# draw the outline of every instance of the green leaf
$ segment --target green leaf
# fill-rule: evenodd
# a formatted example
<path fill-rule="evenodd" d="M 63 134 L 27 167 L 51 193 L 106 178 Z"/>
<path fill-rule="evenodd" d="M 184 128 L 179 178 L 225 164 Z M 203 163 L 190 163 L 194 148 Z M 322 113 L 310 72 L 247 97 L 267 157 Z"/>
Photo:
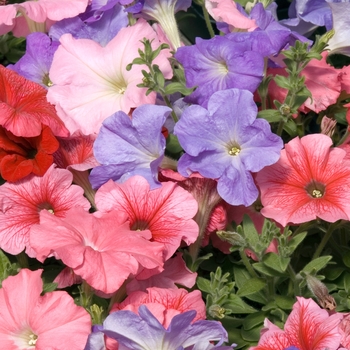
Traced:
<path fill-rule="evenodd" d="M 166 148 L 170 153 L 175 154 L 179 153 L 179 152 L 183 151 L 183 150 L 178 140 L 177 136 L 173 134 L 169 134 L 166 140 Z"/>
<path fill-rule="evenodd" d="M 45 283 L 43 287 L 43 293 L 51 292 L 56 290 L 58 283 Z"/>
<path fill-rule="evenodd" d="M 345 273 L 344 278 L 344 288 L 348 294 L 350 291 L 350 275 L 349 273 Z"/>
<path fill-rule="evenodd" d="M 255 309 L 243 301 L 240 297 L 236 295 L 231 293 L 228 297 L 228 300 L 222 306 L 226 309 L 230 309 L 232 314 L 248 314 L 256 312 L 256 309 Z"/>
<path fill-rule="evenodd" d="M 294 251 L 300 243 L 304 240 L 307 235 L 307 232 L 303 232 L 298 234 L 291 239 L 288 244 L 289 247 L 293 249 L 291 250 Z"/>
<path fill-rule="evenodd" d="M 281 87 L 289 90 L 291 88 L 291 84 L 289 78 L 280 75 L 276 75 L 274 78 L 274 82 L 275 81 L 277 85 Z"/>
<path fill-rule="evenodd" d="M 345 270 L 344 267 L 334 267 L 330 268 L 329 266 L 324 272 L 325 275 L 328 280 L 333 281 L 337 279 L 343 272 Z"/>
<path fill-rule="evenodd" d="M 275 253 L 271 252 L 272 253 L 267 253 L 263 258 L 262 262 L 268 267 L 281 273 L 285 272 L 289 264 L 290 260 L 290 258 L 284 258 Z"/>
<path fill-rule="evenodd" d="M 283 274 L 275 270 L 268 267 L 263 263 L 255 263 L 251 265 L 253 266 L 253 268 L 257 271 L 267 276 L 271 277 L 282 276 Z"/>
<path fill-rule="evenodd" d="M 290 297 L 279 295 L 275 295 L 275 297 L 276 305 L 280 308 L 284 310 L 292 310 L 293 306 L 295 302 L 295 299 Z"/>
<path fill-rule="evenodd" d="M 346 267 L 350 267 L 350 252 L 345 253 L 342 257 L 343 263 L 344 263 Z"/>
<path fill-rule="evenodd" d="M 257 117 L 260 118 L 262 118 L 268 121 L 269 123 L 274 122 L 279 122 L 281 119 L 281 115 L 279 111 L 274 109 L 266 109 L 268 110 L 263 110 L 259 112 Z"/>
<path fill-rule="evenodd" d="M 243 228 L 244 236 L 252 248 L 254 249 L 254 247 L 258 244 L 259 240 L 259 235 L 257 231 L 253 222 L 249 216 L 245 214 L 243 220 Z"/>
<path fill-rule="evenodd" d="M 204 278 L 200 277 L 198 277 L 196 282 L 197 284 L 197 286 L 202 292 L 211 293 L 212 291 L 211 285 L 210 281 Z"/>
<path fill-rule="evenodd" d="M 267 313 L 266 313 L 259 311 L 260 312 L 256 312 L 245 317 L 243 323 L 243 329 L 247 331 L 259 326 L 261 327 L 264 322 L 264 320 L 267 316 Z"/>
<path fill-rule="evenodd" d="M 302 270 L 304 273 L 309 274 L 313 272 L 317 272 L 326 266 L 328 263 L 332 258 L 332 256 L 323 256 L 313 260 L 305 266 Z"/>
<path fill-rule="evenodd" d="M 250 280 L 246 281 L 238 291 L 237 290 L 237 295 L 242 297 L 245 296 L 253 294 L 260 291 L 261 290 L 266 286 L 266 282 L 262 279 L 256 278 L 251 278 Z"/>
<path fill-rule="evenodd" d="M 192 93 L 194 89 L 192 88 L 187 88 L 186 86 L 179 82 L 172 82 L 165 87 L 165 93 L 166 95 L 170 95 L 176 92 L 180 92 L 182 94 L 186 96 Z"/>
<path fill-rule="evenodd" d="M 247 341 L 252 342 L 258 342 L 260 338 L 260 333 L 262 326 L 260 326 L 255 328 L 254 328 L 248 331 L 245 331 L 243 328 L 241 331 L 242 338 Z"/>
<path fill-rule="evenodd" d="M 1 282 L 5 279 L 10 275 L 11 266 L 12 266 L 10 261 L 3 251 L 3 250 L 0 249 L 0 284 L 1 286 Z"/>
<path fill-rule="evenodd" d="M 284 129 L 291 137 L 297 136 L 297 126 L 294 120 L 292 119 L 288 119 L 287 123 L 284 124 Z"/>

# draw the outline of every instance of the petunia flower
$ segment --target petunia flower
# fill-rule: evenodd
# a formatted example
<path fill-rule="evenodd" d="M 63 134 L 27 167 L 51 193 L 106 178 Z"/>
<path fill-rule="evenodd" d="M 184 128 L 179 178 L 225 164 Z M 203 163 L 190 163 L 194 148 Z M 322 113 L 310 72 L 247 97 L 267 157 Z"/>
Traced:
<path fill-rule="evenodd" d="M 59 45 L 59 42 L 50 40 L 50 39 L 46 34 L 37 32 L 29 35 L 26 39 L 26 53 L 13 65 L 8 65 L 7 68 L 11 69 L 27 79 L 37 83 L 46 88 L 52 84 L 49 77 L 49 72 L 53 58 L 53 56 Z"/>
<path fill-rule="evenodd" d="M 39 215 L 42 210 L 46 210 L 50 211 L 52 216 L 64 217 L 69 208 L 76 207 L 80 207 L 87 211 L 90 207 L 88 200 L 83 197 L 83 190 L 78 186 L 72 184 L 73 175 L 67 170 L 55 168 L 53 164 L 42 177 L 31 175 L 25 179 L 12 184 L 8 183 L 3 184 L 0 188 L 0 247 L 7 252 L 11 254 L 18 254 L 26 248 L 26 253 L 33 258 L 35 254 L 29 243 L 29 231 L 32 226 L 39 223 Z"/>
<path fill-rule="evenodd" d="M 136 291 L 128 295 L 128 296 L 123 302 L 114 304 L 111 309 L 110 313 L 122 310 L 130 310 L 137 314 L 140 305 L 145 305 L 165 328 L 168 328 L 174 316 L 187 311 L 194 310 L 197 312 L 192 322 L 202 319 L 206 319 L 206 308 L 200 290 L 195 290 L 189 293 L 184 289 L 172 289 L 152 287 L 153 288 L 147 288 L 147 292 L 140 291 Z"/>
<path fill-rule="evenodd" d="M 206 108 L 210 97 L 214 93 L 218 91 L 233 88 L 245 89 L 254 92 L 262 81 L 264 65 L 264 60 L 263 55 L 253 50 L 251 41 L 246 38 L 239 35 L 244 33 L 235 33 L 235 36 L 217 36 L 209 40 L 204 40 L 200 38 L 196 38 L 196 44 L 191 46 L 180 47 L 175 54 L 175 58 L 183 65 L 186 79 L 186 85 L 188 88 L 198 86 L 196 90 L 184 99 L 187 102 L 199 104 Z"/>
<path fill-rule="evenodd" d="M 0 6 L 0 35 L 6 34 L 8 32 L 12 31 L 14 35 L 18 37 L 23 36 L 27 36 L 30 32 L 47 30 L 53 21 L 57 21 L 66 18 L 74 17 L 85 10 L 88 4 L 89 0 L 61 0 L 58 2 L 55 0 L 40 0 L 38 1 L 26 1 L 16 4 L 5 5 Z M 18 17 L 17 13 L 21 14 Z"/>
<path fill-rule="evenodd" d="M 158 169 L 164 156 L 165 144 L 165 138 L 162 134 L 162 127 L 168 115 L 170 115 L 171 109 L 165 106 L 143 105 L 134 110 L 131 118 L 122 111 L 116 113 L 104 121 L 94 145 L 94 154 L 98 162 L 103 165 L 93 168 L 90 176 L 90 180 L 93 188 L 97 188 L 111 179 L 122 182 L 134 175 L 141 175 L 147 179 L 150 184 L 151 188 L 159 187 L 158 174 Z"/>
<path fill-rule="evenodd" d="M 281 149 L 283 145 L 281 138 L 271 132 L 270 125 L 264 119 L 256 119 L 257 107 L 253 100 L 253 95 L 247 90 L 229 89 L 217 92 L 209 99 L 208 110 L 200 106 L 191 106 L 185 110 L 181 118 L 175 127 L 175 133 L 178 137 L 180 143 L 186 153 L 181 157 L 178 163 L 178 172 L 184 176 L 188 176 L 194 172 L 198 172 L 204 177 L 218 180 L 217 190 L 220 196 L 229 204 L 250 206 L 257 198 L 258 192 L 251 173 L 260 171 L 263 167 L 275 163 L 279 158 Z"/>
<path fill-rule="evenodd" d="M 266 319 L 264 328 L 261 337 L 257 346 L 249 348 L 252 350 L 284 350 L 291 346 L 295 347 L 299 350 L 313 350 L 338 349 L 340 342 L 341 336 L 338 330 L 339 323 L 343 316 L 340 314 L 329 315 L 327 310 L 322 309 L 311 299 L 306 299 L 301 297 L 297 297 L 297 302 L 294 304 L 293 309 L 286 322 L 284 327 L 284 331 L 279 328 Z"/>
<path fill-rule="evenodd" d="M 321 134 L 313 134 L 300 138 L 295 138 L 285 145 L 285 149 L 281 151 L 281 158 L 277 163 L 260 171 L 257 175 L 256 181 L 261 193 L 261 200 L 263 207 L 261 213 L 265 216 L 273 219 L 285 227 L 289 223 L 299 224 L 319 218 L 329 222 L 334 222 L 341 219 L 349 220 L 350 216 L 350 162 L 345 160 L 346 151 L 336 147 L 331 149 L 332 143 L 331 137 Z"/>
<path fill-rule="evenodd" d="M 20 180 L 32 174 L 42 177 L 53 163 L 53 153 L 58 149 L 59 145 L 57 140 L 48 126 L 43 126 L 41 134 L 35 137 L 18 137 L 0 126 L 0 170 L 2 178 L 8 181 L 13 182 Z"/>
<path fill-rule="evenodd" d="M 180 245 L 182 239 L 188 244 L 194 243 L 198 235 L 198 227 L 193 218 L 197 212 L 198 206 L 196 200 L 186 191 L 174 183 L 169 182 L 165 183 L 159 188 L 151 190 L 147 180 L 140 176 L 133 176 L 121 185 L 110 180 L 97 191 L 95 199 L 98 210 L 97 215 L 115 210 L 122 215 L 126 215 L 130 223 L 130 229 L 136 232 L 150 231 L 152 236 L 152 241 L 161 243 L 163 246 L 163 253 L 164 261 L 169 259 Z"/>
<path fill-rule="evenodd" d="M 80 129 L 85 135 L 98 133 L 103 121 L 114 113 L 120 110 L 126 113 L 142 104 L 151 104 L 155 102 L 156 94 L 152 93 L 146 96 L 146 88 L 140 88 L 136 85 L 142 83 L 143 76 L 141 71 L 146 68 L 144 65 L 134 65 L 130 71 L 126 71 L 126 66 L 139 56 L 138 50 L 144 48 L 140 41 L 146 38 L 150 40 L 154 49 L 161 45 L 150 25 L 143 20 L 139 20 L 135 25 L 120 30 L 116 36 L 104 48 L 92 40 L 84 39 L 75 39 L 69 34 L 63 35 L 60 40 L 61 46 L 56 51 L 49 75 L 54 85 L 49 89 L 47 97 L 50 102 L 55 104 L 59 115 L 65 123 L 71 134 Z M 167 78 L 171 77 L 172 71 L 166 55 L 163 50 L 154 61 Z"/>
<path fill-rule="evenodd" d="M 86 343 L 91 327 L 91 318 L 87 311 L 82 307 L 75 305 L 73 298 L 67 292 L 59 291 L 50 292 L 42 295 L 43 287 L 43 283 L 40 276 L 43 270 L 31 271 L 27 269 L 23 269 L 15 276 L 11 276 L 2 282 L 2 287 L 0 290 L 0 329 L 1 347 L 4 349 L 30 349 L 81 350 Z"/>
<path fill-rule="evenodd" d="M 208 350 L 212 349 L 223 350 L 228 350 L 233 348 L 230 346 L 221 346 L 223 342 L 227 340 L 227 333 L 221 324 L 216 321 L 201 320 L 194 323 L 192 321 L 196 313 L 195 311 L 189 311 L 175 316 L 167 329 L 162 326 L 152 313 L 148 310 L 146 306 L 141 305 L 138 311 L 138 315 L 131 311 L 123 310 L 113 313 L 108 316 L 99 330 L 109 337 L 118 341 L 125 349 L 138 350 L 160 349 L 165 350 L 181 349 L 188 350 Z M 100 349 L 90 342 L 91 336 L 84 350 L 96 350 Z M 211 344 L 214 340 L 219 342 L 215 345 Z"/>
<path fill-rule="evenodd" d="M 47 102 L 46 96 L 47 90 L 36 83 L 30 81 L 21 76 L 17 73 L 0 65 L 0 125 L 15 135 L 21 137 L 34 137 L 40 135 L 42 130 L 42 124 L 49 126 L 55 136 L 67 137 L 69 134 L 63 122 L 57 115 L 54 106 Z"/>
<path fill-rule="evenodd" d="M 129 226 L 126 215 L 117 211 L 112 211 L 98 218 L 80 208 L 73 208 L 66 213 L 65 218 L 60 218 L 46 211 L 40 213 L 40 225 L 34 225 L 30 232 L 30 245 L 36 253 L 36 258 L 42 262 L 52 254 L 73 270 L 75 274 L 83 278 L 92 288 L 105 294 L 110 294 L 116 292 L 130 275 L 136 274 L 140 267 L 152 268 L 162 267 L 163 263 L 162 253 L 163 249 L 162 245 L 156 242 L 150 242 L 151 232 L 147 230 L 131 232 Z"/>

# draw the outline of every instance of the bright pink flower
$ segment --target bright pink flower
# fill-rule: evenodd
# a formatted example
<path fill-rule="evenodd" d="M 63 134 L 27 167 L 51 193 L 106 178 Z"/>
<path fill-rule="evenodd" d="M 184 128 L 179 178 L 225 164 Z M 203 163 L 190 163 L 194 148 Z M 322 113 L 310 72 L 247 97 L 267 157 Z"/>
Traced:
<path fill-rule="evenodd" d="M 162 243 L 164 248 L 164 260 L 169 259 L 180 245 L 182 239 L 188 244 L 193 243 L 198 236 L 198 226 L 192 219 L 196 214 L 198 207 L 196 200 L 192 196 L 192 195 L 174 183 L 170 182 L 162 183 L 161 187 L 150 191 L 150 186 L 147 180 L 140 176 L 134 176 L 129 179 L 123 184 L 116 183 L 111 180 L 105 184 L 97 191 L 95 201 L 98 209 L 101 213 L 105 213 L 114 210 L 118 211 L 121 215 L 125 214 L 130 222 L 130 228 L 134 231 L 150 230 L 152 234 L 152 241 Z"/>
<path fill-rule="evenodd" d="M 196 282 L 197 274 L 189 270 L 186 265 L 182 257 L 182 253 L 177 252 L 176 256 L 166 261 L 164 265 L 164 269 L 161 273 L 156 269 L 153 270 L 145 269 L 140 272 L 126 285 L 126 289 L 128 294 L 135 291 L 146 291 L 147 288 L 152 287 L 170 288 L 177 289 L 177 284 L 188 288 L 192 288 Z"/>
<path fill-rule="evenodd" d="M 129 310 L 138 313 L 138 309 L 140 305 L 146 305 L 152 313 L 165 328 L 167 329 L 173 317 L 178 314 L 191 310 L 196 310 L 197 314 L 192 322 L 202 319 L 206 319 L 206 307 L 199 290 L 196 290 L 189 293 L 184 289 L 170 289 L 153 287 L 147 289 L 147 292 L 139 291 L 131 293 L 123 302 L 112 305 L 111 313 L 120 310 Z"/>
<path fill-rule="evenodd" d="M 113 211 L 98 218 L 80 208 L 73 208 L 67 212 L 65 218 L 59 218 L 45 211 L 40 213 L 40 225 L 34 225 L 30 232 L 30 244 L 37 254 L 36 258 L 40 261 L 44 261 L 51 254 L 60 259 L 78 275 L 82 277 L 92 288 L 107 294 L 113 293 L 118 290 L 127 278 L 132 274 L 136 274 L 140 267 L 153 268 L 163 265 L 162 252 L 162 245 L 155 242 L 150 242 L 151 234 L 148 230 L 140 231 L 131 233 L 129 227 L 126 216 L 117 211 Z"/>
<path fill-rule="evenodd" d="M 284 331 L 279 328 L 266 319 L 265 322 L 265 329 L 263 329 L 261 337 L 257 346 L 249 348 L 252 350 L 284 350 L 290 346 L 294 346 L 301 350 L 326 350 L 324 349 L 336 350 L 340 344 L 340 334 L 338 330 L 338 325 L 343 315 L 338 314 L 334 314 L 330 316 L 326 310 L 322 309 L 311 299 L 306 299 L 301 297 L 297 297 L 297 302 L 294 304 L 293 309 L 286 322 L 284 327 Z"/>
<path fill-rule="evenodd" d="M 46 99 L 47 90 L 38 84 L 28 80 L 21 76 L 17 73 L 0 65 L 0 125 L 18 137 L 34 137 L 40 135 L 42 130 L 42 124 L 49 126 L 55 136 L 65 137 L 69 134 L 62 121 L 57 115 L 54 106 L 49 103 Z"/>
<path fill-rule="evenodd" d="M 82 207 L 86 211 L 90 209 L 90 204 L 83 196 L 83 190 L 78 186 L 72 184 L 73 175 L 67 170 L 61 169 L 56 169 L 53 164 L 42 177 L 31 175 L 26 178 L 15 183 L 5 183 L 0 188 L 0 247 L 7 252 L 11 254 L 18 254 L 26 248 L 26 253 L 33 258 L 36 254 L 33 252 L 29 243 L 29 232 L 32 225 L 39 223 L 39 212 L 45 209 L 52 212 L 52 216 L 65 217 L 67 210 L 73 207 Z M 49 230 L 46 236 L 50 234 Z"/>
<path fill-rule="evenodd" d="M 1 348 L 7 350 L 30 349 L 45 350 L 49 349 L 62 350 L 80 350 L 84 348 L 86 342 L 91 329 L 91 321 L 90 316 L 84 308 L 75 305 L 73 298 L 69 296 L 66 292 L 61 291 L 49 292 L 42 296 L 43 284 L 40 275 L 43 270 L 31 271 L 27 269 L 22 269 L 18 275 L 9 277 L 3 281 L 0 291 L 0 334 Z"/>
<path fill-rule="evenodd" d="M 263 208 L 261 212 L 264 216 L 273 219 L 284 227 L 289 223 L 299 224 L 319 218 L 329 222 L 334 222 L 341 219 L 349 220 L 350 216 L 350 162 L 345 160 L 346 152 L 338 147 L 332 148 L 332 139 L 322 134 L 305 135 L 302 139 L 295 138 L 285 145 L 285 149 L 281 151 L 281 156 L 278 162 L 271 166 L 266 167 L 257 174 L 256 181 L 260 189 Z"/>
<path fill-rule="evenodd" d="M 236 28 L 239 29 L 245 29 L 251 31 L 257 28 L 256 21 L 247 17 L 249 16 L 244 16 L 237 8 L 237 6 L 235 2 L 231 0 L 205 0 L 205 5 L 208 11 L 213 18 L 218 22 L 224 22 L 228 24 L 232 27 L 232 30 Z"/>
<path fill-rule="evenodd" d="M 0 6 L 0 35 L 6 34 L 7 32 L 12 31 L 15 36 L 25 36 L 34 31 L 37 31 L 34 22 L 38 24 L 41 29 L 48 30 L 53 21 L 58 21 L 67 18 L 75 17 L 80 13 L 84 12 L 89 2 L 88 0 L 59 0 L 39 0 L 34 1 L 27 1 L 17 4 L 4 5 Z M 21 14 L 21 16 L 17 16 L 17 12 Z M 48 22 L 46 27 L 44 21 Z"/>
<path fill-rule="evenodd" d="M 48 90 L 48 100 L 56 105 L 58 113 L 71 133 L 80 129 L 84 135 L 98 133 L 103 120 L 119 110 L 129 114 L 130 109 L 145 104 L 153 104 L 156 99 L 156 93 L 152 93 L 146 96 L 146 88 L 139 88 L 135 85 L 142 83 L 143 76 L 141 71 L 148 69 L 143 65 L 134 65 L 130 71 L 126 71 L 126 66 L 139 56 L 138 49 L 145 49 L 140 41 L 146 38 L 152 41 L 152 47 L 156 48 L 161 44 L 151 26 L 143 20 L 139 20 L 135 25 L 121 29 L 115 37 L 104 48 L 92 40 L 84 39 L 75 39 L 69 34 L 63 35 L 60 40 L 61 44 L 55 54 L 50 71 L 50 78 L 54 85 Z M 165 53 L 162 51 L 154 61 L 167 78 L 171 77 L 171 68 Z"/>
<path fill-rule="evenodd" d="M 349 313 L 347 314 L 342 314 L 343 318 L 339 325 L 339 331 L 341 335 L 341 345 L 347 349 L 350 349 L 350 315 Z"/>

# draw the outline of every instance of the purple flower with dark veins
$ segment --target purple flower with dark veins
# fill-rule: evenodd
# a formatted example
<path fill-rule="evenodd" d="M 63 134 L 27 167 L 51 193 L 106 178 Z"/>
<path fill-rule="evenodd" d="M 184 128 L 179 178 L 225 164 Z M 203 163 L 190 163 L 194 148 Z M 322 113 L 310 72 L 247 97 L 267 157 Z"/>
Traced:
<path fill-rule="evenodd" d="M 188 311 L 174 316 L 167 330 L 162 325 L 148 309 L 145 305 L 141 305 L 138 310 L 139 316 L 130 310 L 123 310 L 111 313 L 104 322 L 102 327 L 96 329 L 98 336 L 92 333 L 89 337 L 85 350 L 98 350 L 103 349 L 103 334 L 118 341 L 120 350 L 189 350 L 232 350 L 233 346 L 222 346 L 222 343 L 227 340 L 227 333 L 219 321 L 214 321 L 202 320 L 191 323 L 195 316 L 196 311 Z M 219 342 L 215 345 L 211 343 L 217 341 Z"/>
<path fill-rule="evenodd" d="M 187 88 L 198 86 L 195 91 L 185 98 L 185 102 L 200 104 L 201 106 L 206 107 L 209 99 L 212 94 L 217 91 L 233 88 L 238 88 L 247 90 L 254 92 L 262 81 L 264 66 L 264 57 L 258 52 L 252 50 L 252 42 L 245 37 L 238 35 L 246 33 L 235 33 L 236 35 L 217 36 L 209 40 L 204 40 L 200 38 L 196 38 L 196 45 L 181 47 L 176 51 L 175 58 L 184 66 Z"/>
<path fill-rule="evenodd" d="M 54 54 L 60 44 L 59 42 L 53 41 L 45 34 L 40 32 L 36 32 L 27 36 L 26 51 L 25 55 L 14 65 L 8 65 L 7 67 L 21 75 L 27 79 L 37 83 L 46 88 L 52 84 L 49 78 L 49 72 L 52 62 Z"/>
<path fill-rule="evenodd" d="M 169 107 L 152 105 L 142 105 L 134 110 L 131 119 L 125 112 L 120 111 L 107 118 L 102 125 L 94 145 L 94 154 L 97 161 L 102 165 L 94 168 L 90 174 L 90 181 L 93 188 L 98 188 L 110 179 L 122 182 L 134 175 L 140 175 L 147 179 L 152 189 L 161 185 L 157 180 L 158 172 L 158 168 L 164 156 L 165 145 L 166 143 L 165 138 L 162 133 L 162 127 L 171 110 Z"/>
<path fill-rule="evenodd" d="M 252 95 L 249 91 L 236 89 L 229 89 L 217 92 L 210 98 L 207 109 L 197 105 L 192 105 L 185 110 L 175 127 L 174 132 L 178 137 L 180 143 L 186 153 L 181 157 L 178 163 L 178 172 L 184 176 L 188 176 L 193 172 L 198 172 L 204 177 L 218 180 L 218 193 L 228 204 L 249 206 L 258 198 L 258 191 L 251 174 L 259 171 L 266 166 L 271 165 L 278 161 L 283 144 L 282 139 L 271 132 L 269 123 L 263 119 L 256 119 L 257 113 L 257 108 Z"/>

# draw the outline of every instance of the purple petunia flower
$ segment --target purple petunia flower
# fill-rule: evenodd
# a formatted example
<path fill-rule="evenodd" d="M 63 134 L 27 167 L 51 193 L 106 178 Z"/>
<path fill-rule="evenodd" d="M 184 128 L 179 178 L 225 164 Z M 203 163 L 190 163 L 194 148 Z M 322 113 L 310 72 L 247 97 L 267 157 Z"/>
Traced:
<path fill-rule="evenodd" d="M 171 109 L 164 106 L 148 105 L 143 105 L 135 109 L 131 119 L 125 112 L 120 111 L 107 118 L 103 123 L 94 145 L 94 154 L 98 162 L 103 165 L 94 168 L 90 174 L 90 181 L 93 188 L 98 188 L 110 179 L 117 181 L 124 181 L 134 175 L 140 175 L 146 178 L 150 184 L 151 188 L 156 188 L 159 184 L 157 178 L 158 168 L 164 156 L 165 144 L 165 138 L 162 134 L 162 127 L 167 117 L 170 113 Z"/>
<path fill-rule="evenodd" d="M 50 85 L 49 72 L 52 62 L 54 54 L 60 44 L 59 42 L 52 41 L 45 33 L 36 32 L 27 36 L 26 51 L 25 55 L 14 65 L 8 65 L 7 68 L 9 68 L 31 81 L 35 82 L 46 88 Z"/>
<path fill-rule="evenodd" d="M 254 182 L 251 172 L 259 172 L 263 167 L 273 164 L 278 161 L 283 144 L 282 139 L 271 132 L 269 123 L 263 119 L 256 119 L 257 108 L 252 95 L 248 90 L 231 89 L 217 92 L 209 99 L 208 110 L 200 106 L 191 106 L 185 110 L 175 128 L 174 132 L 178 137 L 180 143 L 186 153 L 180 159 L 178 163 L 178 170 L 183 176 L 187 176 L 194 172 L 199 172 L 202 176 L 213 179 L 218 179 L 218 192 L 225 201 L 233 205 L 250 205 L 258 198 L 258 190 Z"/>
<path fill-rule="evenodd" d="M 197 86 L 197 89 L 190 95 L 185 98 L 185 102 L 195 103 L 206 107 L 209 99 L 212 94 L 217 91 L 233 88 L 238 88 L 248 90 L 252 92 L 256 90 L 263 78 L 264 60 L 263 56 L 258 52 L 252 50 L 252 42 L 245 37 L 238 35 L 246 33 L 235 33 L 236 35 L 217 36 L 209 40 L 204 40 L 200 38 L 196 38 L 196 44 L 191 46 L 180 47 L 174 56 L 184 67 L 187 87 L 192 87 Z"/>
<path fill-rule="evenodd" d="M 220 322 L 203 320 L 192 323 L 197 311 L 190 311 L 174 316 L 167 330 L 162 325 L 147 308 L 145 305 L 141 305 L 138 310 L 139 316 L 132 311 L 126 310 L 118 311 L 110 314 L 103 323 L 103 327 L 99 328 L 100 332 L 118 341 L 120 350 L 124 349 L 133 350 L 148 350 L 152 349 L 173 350 L 232 350 L 232 346 L 221 346 L 223 342 L 227 340 L 227 333 Z M 101 350 L 101 342 L 90 334 L 85 350 Z M 212 344 L 213 341 L 220 341 L 216 346 Z"/>

